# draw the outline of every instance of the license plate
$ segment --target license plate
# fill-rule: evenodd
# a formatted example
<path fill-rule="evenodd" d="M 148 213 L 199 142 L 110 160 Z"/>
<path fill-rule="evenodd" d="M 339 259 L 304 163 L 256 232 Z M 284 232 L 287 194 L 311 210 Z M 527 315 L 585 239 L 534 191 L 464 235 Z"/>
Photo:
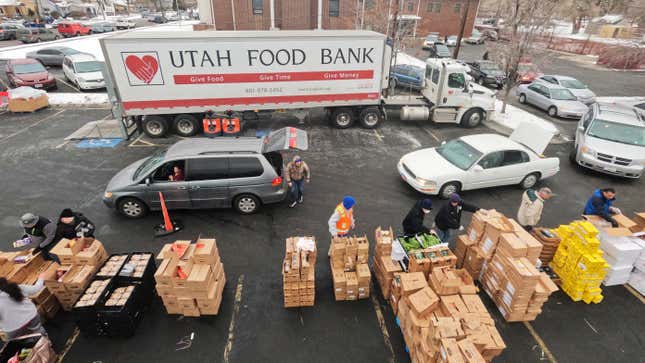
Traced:
<path fill-rule="evenodd" d="M 38 88 L 42 88 L 43 85 L 41 84 L 35 84 L 35 86 L 33 87 Z"/>
<path fill-rule="evenodd" d="M 606 167 L 605 170 L 609 172 L 615 173 L 617 170 L 616 168 Z"/>

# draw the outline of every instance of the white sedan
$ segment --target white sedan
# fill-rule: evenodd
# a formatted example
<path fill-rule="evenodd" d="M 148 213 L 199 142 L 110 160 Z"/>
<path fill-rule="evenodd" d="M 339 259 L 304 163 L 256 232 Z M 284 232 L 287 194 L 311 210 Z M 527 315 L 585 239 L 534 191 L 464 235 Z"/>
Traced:
<path fill-rule="evenodd" d="M 541 155 L 554 133 L 524 123 L 509 137 L 493 134 L 482 134 L 465 136 L 443 143 L 440 147 L 417 150 L 403 156 L 398 163 L 398 170 L 403 180 L 421 193 L 440 196 L 446 198 L 459 191 L 506 185 L 519 185 L 523 188 L 532 188 L 539 180 L 555 175 L 559 170 L 559 158 L 546 158 Z"/>

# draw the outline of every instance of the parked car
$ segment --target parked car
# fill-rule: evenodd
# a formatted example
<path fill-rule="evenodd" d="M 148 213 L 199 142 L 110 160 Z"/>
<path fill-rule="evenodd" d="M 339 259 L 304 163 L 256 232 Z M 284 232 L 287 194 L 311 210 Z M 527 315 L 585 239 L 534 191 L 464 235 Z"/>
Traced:
<path fill-rule="evenodd" d="M 403 64 L 399 64 L 394 67 L 393 72 L 390 77 L 390 87 L 393 88 L 400 87 L 405 88 L 422 89 L 424 82 L 425 69 L 411 65 Z"/>
<path fill-rule="evenodd" d="M 518 79 L 520 83 L 531 83 L 536 80 L 536 78 L 540 77 L 541 73 L 538 68 L 535 64 L 526 62 L 527 63 L 518 63 Z"/>
<path fill-rule="evenodd" d="M 534 186 L 538 181 L 555 175 L 559 170 L 559 161 L 558 157 L 546 158 L 541 155 L 553 136 L 552 132 L 523 123 L 510 137 L 494 134 L 481 134 L 465 136 L 443 143 L 438 147 L 418 150 L 404 155 L 397 164 L 398 171 L 404 181 L 421 193 L 448 198 L 451 194 L 466 190 L 516 184 L 526 189 Z M 532 128 L 527 132 L 526 127 Z"/>
<path fill-rule="evenodd" d="M 136 23 L 132 20 L 124 18 L 121 18 L 116 21 L 116 28 L 120 30 L 125 29 L 132 29 L 136 27 Z"/>
<path fill-rule="evenodd" d="M 431 45 L 433 45 L 437 43 L 443 43 L 443 41 L 439 33 L 435 32 L 430 32 L 426 37 L 423 43 L 422 49 L 429 49 Z"/>
<path fill-rule="evenodd" d="M 66 56 L 82 53 L 72 48 L 61 46 L 55 46 L 53 47 L 42 48 L 36 51 L 30 52 L 26 54 L 27 58 L 35 59 L 39 61 L 44 65 L 49 66 L 61 66 L 64 58 Z"/>
<path fill-rule="evenodd" d="M 570 155 L 570 160 L 575 164 L 607 174 L 630 178 L 641 178 L 645 167 L 645 120 L 639 116 L 635 109 L 618 105 L 600 104 L 593 104 L 589 110 L 579 122 L 576 132 L 574 147 Z"/>
<path fill-rule="evenodd" d="M 611 103 L 624 107 L 632 108 L 641 115 L 641 118 L 645 120 L 645 97 L 621 97 Z"/>
<path fill-rule="evenodd" d="M 83 25 L 87 26 L 91 28 L 90 33 L 102 33 L 111 32 L 115 30 L 116 28 L 115 24 L 111 22 L 107 21 L 99 21 L 101 22 L 97 22 L 87 23 Z"/>
<path fill-rule="evenodd" d="M 452 54 L 451 52 L 446 45 L 437 43 L 431 45 L 428 50 L 429 52 L 429 58 L 451 58 Z"/>
<path fill-rule="evenodd" d="M 60 22 L 57 27 L 58 31 L 62 36 L 67 37 L 72 37 L 76 36 L 87 35 L 92 32 L 92 28 L 82 23 L 78 22 Z"/>
<path fill-rule="evenodd" d="M 446 42 L 446 46 L 451 47 L 455 47 L 457 44 L 458 36 L 456 35 L 450 35 L 452 36 L 448 36 Z"/>
<path fill-rule="evenodd" d="M 503 72 L 499 68 L 495 62 L 484 60 L 480 60 L 466 63 L 470 66 L 471 70 L 470 74 L 479 85 L 490 86 L 501 89 L 504 85 L 506 78 Z"/>
<path fill-rule="evenodd" d="M 540 81 L 561 86 L 562 87 L 566 88 L 577 97 L 579 101 L 584 103 L 588 105 L 595 103 L 596 99 L 595 93 L 590 90 L 587 85 L 586 85 L 574 78 L 566 76 L 556 75 L 543 75 L 538 78 Z"/>
<path fill-rule="evenodd" d="M 168 21 L 169 20 L 165 17 L 161 16 L 154 16 L 152 20 L 149 21 L 159 24 L 167 23 Z"/>
<path fill-rule="evenodd" d="M 16 23 L 1 23 L 0 26 L 0 40 L 16 40 L 17 38 L 17 31 L 24 28 L 25 27 L 20 24 Z"/>
<path fill-rule="evenodd" d="M 588 111 L 588 106 L 577 100 L 577 97 L 567 89 L 560 86 L 548 83 L 539 82 L 535 82 L 528 85 L 524 84 L 519 86 L 517 91 L 520 103 L 528 103 L 544 110 L 552 117 L 562 117 L 578 119 Z"/>
<path fill-rule="evenodd" d="M 474 29 L 471 34 L 471 36 L 464 39 L 465 42 L 471 44 L 484 44 L 485 40 L 484 35 L 480 32 L 478 30 Z"/>
<path fill-rule="evenodd" d="M 92 55 L 86 54 L 76 54 L 65 57 L 62 66 L 63 72 L 68 80 L 75 85 L 81 90 L 87 90 L 105 88 L 105 82 L 102 70 L 104 66 L 103 62 L 98 61 Z"/>
<path fill-rule="evenodd" d="M 57 88 L 56 80 L 38 60 L 26 58 L 24 59 L 11 59 L 6 62 L 5 70 L 10 87 L 15 87 L 26 86 L 41 89 L 53 89 Z"/>
<path fill-rule="evenodd" d="M 166 150 L 162 150 L 147 158 L 135 162 L 116 174 L 108 184 L 103 199 L 104 203 L 111 208 L 115 208 L 127 217 L 134 218 L 142 217 L 150 210 L 160 210 L 159 192 L 163 193 L 168 209 L 234 208 L 242 214 L 250 214 L 258 211 L 263 204 L 275 203 L 283 201 L 287 191 L 286 182 L 282 177 L 284 166 L 282 151 L 291 148 L 304 150 L 308 148 L 306 132 L 289 127 L 275 131 L 262 138 L 251 137 L 229 138 L 195 138 L 179 141 Z M 182 168 L 186 178 L 182 181 L 169 181 L 169 177 L 172 173 L 175 166 Z"/>
<path fill-rule="evenodd" d="M 17 37 L 21 42 L 26 43 L 33 43 L 60 39 L 60 34 L 56 30 L 44 28 L 29 28 L 25 27 L 17 30 Z"/>

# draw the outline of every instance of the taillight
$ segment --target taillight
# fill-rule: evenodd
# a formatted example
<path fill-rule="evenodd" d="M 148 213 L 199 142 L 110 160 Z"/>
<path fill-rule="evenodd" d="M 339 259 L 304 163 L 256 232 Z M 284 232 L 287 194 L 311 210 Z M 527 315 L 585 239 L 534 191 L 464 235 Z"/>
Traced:
<path fill-rule="evenodd" d="M 272 186 L 278 186 L 282 185 L 283 180 L 282 177 L 278 176 L 272 180 Z"/>

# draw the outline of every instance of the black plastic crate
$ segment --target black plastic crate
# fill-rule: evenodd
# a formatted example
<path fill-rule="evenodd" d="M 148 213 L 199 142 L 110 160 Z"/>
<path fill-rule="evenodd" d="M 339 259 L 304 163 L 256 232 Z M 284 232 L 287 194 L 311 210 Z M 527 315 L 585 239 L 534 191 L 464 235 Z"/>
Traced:
<path fill-rule="evenodd" d="M 131 252 L 125 264 L 129 263 L 133 255 L 138 254 L 145 254 L 150 256 L 142 277 L 124 276 L 117 275 L 118 280 L 126 283 L 133 282 L 143 282 L 146 284 L 154 284 L 154 274 L 156 270 L 155 255 L 150 252 Z"/>
<path fill-rule="evenodd" d="M 113 276 L 99 276 L 98 273 L 107 263 L 113 256 L 126 256 L 125 260 L 124 261 L 119 268 L 119 271 L 128 260 L 131 254 L 127 253 L 120 253 L 118 254 L 111 254 L 105 262 L 101 265 L 97 271 L 97 275 L 95 275 L 94 280 L 102 280 L 112 278 L 117 276 L 118 272 Z"/>
<path fill-rule="evenodd" d="M 97 308 L 102 302 L 106 294 L 110 291 L 111 287 L 115 282 L 113 277 L 108 285 L 101 294 L 94 305 L 79 307 L 74 306 L 72 309 L 76 323 L 82 333 L 91 336 L 103 335 L 101 330 Z M 101 279 L 93 279 L 91 283 L 95 281 L 101 281 Z M 86 289 L 81 296 L 82 297 L 88 289 Z"/>
<path fill-rule="evenodd" d="M 117 337 L 123 337 L 132 336 L 143 315 L 143 311 L 152 297 L 153 291 L 141 281 L 137 281 L 125 283 L 116 281 L 105 295 L 97 306 L 97 316 L 105 335 Z M 127 286 L 135 286 L 130 297 L 124 306 L 105 306 L 105 303 L 115 289 Z"/>

